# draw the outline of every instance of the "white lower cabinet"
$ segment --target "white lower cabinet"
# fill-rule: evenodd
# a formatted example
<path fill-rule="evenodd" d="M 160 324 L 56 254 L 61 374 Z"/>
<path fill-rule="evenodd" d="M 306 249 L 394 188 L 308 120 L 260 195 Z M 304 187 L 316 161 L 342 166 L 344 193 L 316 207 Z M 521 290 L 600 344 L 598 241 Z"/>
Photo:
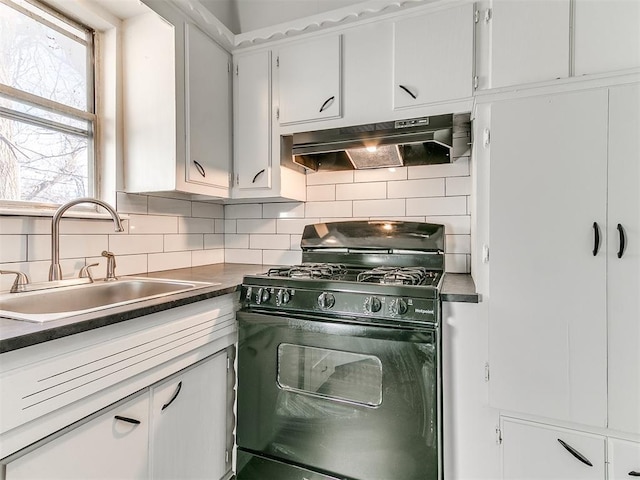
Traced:
<path fill-rule="evenodd" d="M 74 479 L 83 480 L 90 479 L 121 480 L 147 478 L 148 474 L 149 392 L 145 391 L 125 403 L 121 404 L 86 422 L 6 465 L 5 480 L 40 479 Z"/>
<path fill-rule="evenodd" d="M 92 418 L 67 427 L 68 431 L 52 439 L 48 438 L 29 448 L 29 452 L 8 462 L 3 480 L 78 479 L 124 480 L 129 479 L 224 479 L 231 470 L 230 453 L 227 449 L 228 422 L 233 420 L 228 411 L 227 365 L 227 350 L 223 350 L 174 375 L 145 389 L 130 400 L 121 402 Z"/>
<path fill-rule="evenodd" d="M 503 417 L 501 430 L 502 444 L 502 479 L 516 480 L 527 479 L 536 480 L 549 479 L 576 480 L 605 479 L 605 437 L 576 431 Z"/>
<path fill-rule="evenodd" d="M 630 480 L 634 478 L 640 477 L 640 443 L 614 438 L 609 438 L 607 446 L 608 456 L 608 480 Z"/>

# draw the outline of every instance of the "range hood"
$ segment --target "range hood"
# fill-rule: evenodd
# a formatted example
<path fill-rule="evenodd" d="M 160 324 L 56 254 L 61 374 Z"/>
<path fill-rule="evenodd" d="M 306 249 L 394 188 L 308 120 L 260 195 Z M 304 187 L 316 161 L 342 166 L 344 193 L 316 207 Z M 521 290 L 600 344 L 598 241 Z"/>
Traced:
<path fill-rule="evenodd" d="M 294 133 L 292 137 L 292 148 L 293 162 L 311 171 L 327 171 L 361 169 L 420 165 L 451 162 L 453 157 L 454 139 L 454 130 L 462 128 L 468 135 L 469 129 L 469 114 L 456 115 L 449 114 L 425 117 L 299 133 Z"/>

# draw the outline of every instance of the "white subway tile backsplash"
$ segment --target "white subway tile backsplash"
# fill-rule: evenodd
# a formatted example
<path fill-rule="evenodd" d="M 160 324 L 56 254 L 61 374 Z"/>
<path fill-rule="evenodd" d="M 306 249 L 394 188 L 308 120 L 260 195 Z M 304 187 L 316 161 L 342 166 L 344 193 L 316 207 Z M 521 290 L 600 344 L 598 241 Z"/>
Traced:
<path fill-rule="evenodd" d="M 354 182 L 377 182 L 382 181 L 405 180 L 408 178 L 408 172 L 407 167 L 395 167 L 397 168 L 375 169 L 354 170 Z"/>
<path fill-rule="evenodd" d="M 221 234 L 225 232 L 225 220 L 223 219 L 215 219 L 214 222 L 214 229 L 215 233 L 219 233 Z"/>
<path fill-rule="evenodd" d="M 388 198 L 409 198 L 440 197 L 445 195 L 445 178 L 434 178 L 432 179 L 421 179 L 389 182 L 388 187 Z"/>
<path fill-rule="evenodd" d="M 224 213 L 225 213 L 225 219 L 249 219 L 262 218 L 262 204 L 236 204 L 232 205 L 226 205 Z"/>
<path fill-rule="evenodd" d="M 469 273 L 468 255 L 462 254 L 445 254 L 445 271 L 451 273 Z"/>
<path fill-rule="evenodd" d="M 178 233 L 178 217 L 172 216 L 150 215 L 131 215 L 129 221 L 129 234 L 153 234 L 174 233 Z"/>
<path fill-rule="evenodd" d="M 237 222 L 237 233 L 265 234 L 269 234 L 276 233 L 276 219 L 238 219 Z"/>
<path fill-rule="evenodd" d="M 306 202 L 306 215 L 311 218 L 328 217 L 348 218 L 353 216 L 353 205 L 351 201 L 328 201 L 324 202 Z"/>
<path fill-rule="evenodd" d="M 275 234 L 271 235 L 265 234 L 251 234 L 249 240 L 249 249 L 259 249 L 282 250 L 288 249 L 290 246 L 290 235 L 279 235 Z"/>
<path fill-rule="evenodd" d="M 318 223 L 320 219 L 316 218 L 304 218 L 302 219 L 278 219 L 276 225 L 276 232 L 279 234 L 302 234 L 305 226 L 309 224 Z"/>
<path fill-rule="evenodd" d="M 27 275 L 31 283 L 43 282 L 48 280 L 49 269 L 51 264 L 50 260 L 42 261 L 11 263 L 6 263 L 0 264 L 0 269 L 4 270 L 21 271 Z M 61 259 L 60 263 L 63 274 L 63 278 L 70 278 L 77 277 L 78 270 L 82 267 L 78 266 L 80 259 Z M 15 279 L 14 275 L 0 275 L 0 291 L 8 291 L 11 287 Z M 84 264 L 84 258 L 80 263 Z"/>
<path fill-rule="evenodd" d="M 214 233 L 215 227 L 214 219 L 202 218 L 178 217 L 178 233 L 187 233 L 196 234 L 194 233 L 209 234 Z"/>
<path fill-rule="evenodd" d="M 249 249 L 249 234 L 224 234 L 224 248 L 229 249 Z"/>
<path fill-rule="evenodd" d="M 407 215 L 423 215 L 427 216 L 448 215 L 467 215 L 466 197 L 460 196 L 458 197 L 442 197 L 411 199 L 407 199 Z"/>
<path fill-rule="evenodd" d="M 225 219 L 224 222 L 223 233 L 237 233 L 237 220 L 233 219 Z"/>
<path fill-rule="evenodd" d="M 304 218 L 305 212 L 304 203 L 297 202 L 295 203 L 268 203 L 263 205 L 263 209 L 262 218 Z"/>
<path fill-rule="evenodd" d="M 451 254 L 471 254 L 471 239 L 470 235 L 451 235 L 447 234 L 445 237 L 445 252 Z"/>
<path fill-rule="evenodd" d="M 130 194 L 123 192 L 117 192 L 116 197 L 116 210 L 120 213 L 127 213 L 146 214 L 148 210 L 147 195 Z"/>
<path fill-rule="evenodd" d="M 17 234 L 49 234 L 51 231 L 51 218 L 28 217 L 18 216 L 0 216 L 0 235 Z"/>
<path fill-rule="evenodd" d="M 298 235 L 291 235 L 290 238 L 290 249 L 293 250 L 301 250 L 300 241 L 301 243 L 302 235 L 300 234 Z"/>
<path fill-rule="evenodd" d="M 366 183 L 342 184 L 336 185 L 336 200 L 370 200 L 387 198 L 387 186 L 386 182 L 368 182 Z"/>
<path fill-rule="evenodd" d="M 467 234 L 471 234 L 471 217 L 468 215 L 460 215 L 456 216 L 427 216 L 424 221 L 430 223 L 443 224 L 445 227 L 445 233 L 457 235 Z"/>
<path fill-rule="evenodd" d="M 203 249 L 203 234 L 171 234 L 164 236 L 164 251 L 167 252 L 192 250 L 199 250 Z"/>
<path fill-rule="evenodd" d="M 192 251 L 192 265 L 193 267 L 197 266 L 215 264 L 224 262 L 224 249 L 220 248 L 221 249 L 212 249 L 198 250 Z"/>
<path fill-rule="evenodd" d="M 293 265 L 298 264 L 302 262 L 302 251 L 282 250 L 263 250 L 263 264 L 268 265 Z"/>
<path fill-rule="evenodd" d="M 197 217 L 219 219 L 224 218 L 224 205 L 211 203 L 199 202 L 194 201 L 192 204 L 192 210 L 191 217 Z"/>
<path fill-rule="evenodd" d="M 204 249 L 223 249 L 225 244 L 224 234 L 204 234 Z"/>
<path fill-rule="evenodd" d="M 468 157 L 462 157 L 450 163 L 442 164 L 415 166 L 408 167 L 408 179 L 427 178 L 449 177 L 458 176 L 467 176 L 470 174 L 469 161 Z"/>
<path fill-rule="evenodd" d="M 105 235 L 60 235 L 59 240 L 59 248 L 60 258 L 76 258 L 94 256 L 101 253 L 104 250 L 108 250 L 109 244 L 109 236 Z M 34 261 L 51 259 L 51 235 L 28 235 L 28 261 Z M 127 236 L 112 235 L 116 238 L 126 238 Z"/>
<path fill-rule="evenodd" d="M 262 250 L 238 249 L 233 249 L 225 248 L 225 262 L 232 263 L 260 264 L 262 264 Z"/>
<path fill-rule="evenodd" d="M 313 185 L 307 186 L 307 201 L 332 201 L 336 199 L 336 185 L 331 184 L 329 185 Z"/>
<path fill-rule="evenodd" d="M 116 258 L 116 276 L 132 275 L 143 274 L 147 272 L 147 254 L 140 254 L 136 255 L 118 255 Z M 98 263 L 98 265 L 92 268 L 91 271 L 94 278 L 106 278 L 106 258 L 101 256 L 91 257 L 86 258 L 86 265 Z"/>
<path fill-rule="evenodd" d="M 446 179 L 446 196 L 450 196 L 471 195 L 471 177 L 467 176 L 465 177 L 450 177 Z"/>
<path fill-rule="evenodd" d="M 150 272 L 174 269 L 190 267 L 191 265 L 191 251 L 179 251 L 181 252 L 158 253 L 153 253 L 148 255 L 148 271 Z"/>
<path fill-rule="evenodd" d="M 405 211 L 405 199 L 389 199 L 387 200 L 378 200 L 356 201 L 353 202 L 353 215 L 356 217 L 365 217 L 384 218 L 388 216 L 405 216 L 408 212 Z"/>
<path fill-rule="evenodd" d="M 0 235 L 0 263 L 13 262 L 23 262 L 27 260 L 27 236 L 23 235 Z"/>
<path fill-rule="evenodd" d="M 180 216 L 191 216 L 191 202 L 187 200 L 183 200 L 179 199 L 150 196 L 148 198 L 148 214 Z"/>
<path fill-rule="evenodd" d="M 337 171 L 335 172 L 320 172 L 308 173 L 306 176 L 306 184 L 309 185 L 334 184 L 349 183 L 354 183 L 354 171 Z"/>
<path fill-rule="evenodd" d="M 111 235 L 109 238 L 109 250 L 117 255 L 125 255 L 149 253 L 162 252 L 164 243 L 162 235 L 133 235 L 121 236 Z"/>

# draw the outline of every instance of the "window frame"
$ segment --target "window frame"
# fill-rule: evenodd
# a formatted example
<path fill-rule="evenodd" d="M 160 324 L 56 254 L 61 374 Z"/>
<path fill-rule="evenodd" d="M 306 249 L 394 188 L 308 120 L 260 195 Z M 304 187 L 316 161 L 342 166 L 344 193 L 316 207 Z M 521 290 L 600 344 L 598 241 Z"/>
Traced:
<path fill-rule="evenodd" d="M 85 33 L 85 38 L 80 37 L 33 11 L 11 0 L 0 0 L 4 4 L 86 47 L 87 83 L 87 110 L 82 110 L 0 83 L 0 96 L 70 118 L 87 122 L 86 130 L 13 110 L 8 108 L 0 107 L 0 116 L 61 133 L 81 136 L 87 139 L 88 174 L 87 187 L 87 196 L 99 197 L 100 190 L 98 149 L 96 145 L 99 127 L 99 117 L 97 113 L 97 82 L 98 76 L 96 59 L 97 33 L 95 29 L 48 5 L 37 0 L 22 0 L 51 16 L 57 20 Z M 44 212 L 57 209 L 60 204 L 17 200 L 0 199 L 0 210 L 17 211 L 32 210 Z"/>

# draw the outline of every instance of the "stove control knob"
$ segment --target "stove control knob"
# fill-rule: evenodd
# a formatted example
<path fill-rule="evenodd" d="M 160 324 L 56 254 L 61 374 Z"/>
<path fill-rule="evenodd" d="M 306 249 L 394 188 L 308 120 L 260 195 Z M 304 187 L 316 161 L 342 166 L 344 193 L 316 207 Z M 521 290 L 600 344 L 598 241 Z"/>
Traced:
<path fill-rule="evenodd" d="M 323 292 L 318 298 L 318 305 L 323 309 L 328 309 L 332 308 L 335 304 L 335 298 L 333 294 L 327 292 Z"/>
<path fill-rule="evenodd" d="M 276 295 L 276 304 L 279 305 L 283 305 L 289 303 L 291 297 L 289 291 L 285 289 L 279 289 Z"/>
<path fill-rule="evenodd" d="M 382 305 L 380 299 L 374 296 L 371 296 L 366 298 L 364 302 L 364 306 L 365 312 L 370 313 L 375 313 L 381 310 Z"/>
<path fill-rule="evenodd" d="M 261 288 L 263 287 L 259 288 L 256 297 L 256 304 L 259 304 L 268 302 L 270 298 L 270 293 L 268 289 L 266 288 Z"/>
<path fill-rule="evenodd" d="M 406 301 L 402 298 L 398 298 L 391 301 L 389 305 L 389 310 L 391 315 L 402 315 L 408 312 L 408 306 Z"/>

